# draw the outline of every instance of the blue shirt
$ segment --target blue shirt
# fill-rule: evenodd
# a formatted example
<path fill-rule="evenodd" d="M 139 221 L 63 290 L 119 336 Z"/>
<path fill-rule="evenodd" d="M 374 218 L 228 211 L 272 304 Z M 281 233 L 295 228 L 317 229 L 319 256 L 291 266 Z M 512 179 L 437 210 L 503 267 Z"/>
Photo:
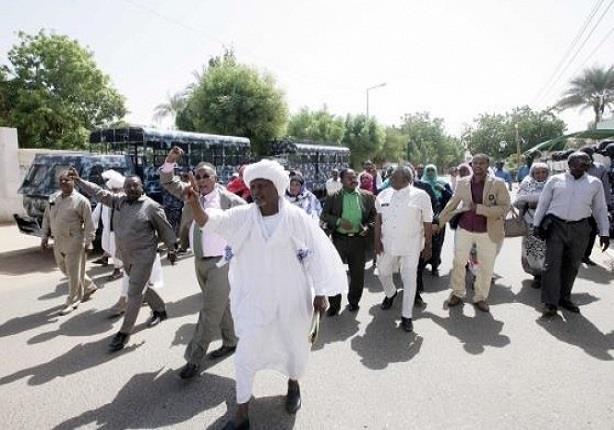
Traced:
<path fill-rule="evenodd" d="M 518 171 L 517 174 L 517 182 L 522 182 L 522 181 L 525 177 L 529 175 L 530 170 L 529 166 L 525 165 L 521 166 Z"/>

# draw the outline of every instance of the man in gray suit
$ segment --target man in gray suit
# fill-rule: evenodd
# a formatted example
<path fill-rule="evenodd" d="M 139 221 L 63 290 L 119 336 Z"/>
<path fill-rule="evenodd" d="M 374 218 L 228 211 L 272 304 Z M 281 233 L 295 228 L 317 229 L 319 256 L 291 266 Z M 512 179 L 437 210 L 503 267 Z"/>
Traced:
<path fill-rule="evenodd" d="M 192 222 L 190 228 L 190 247 L 194 253 L 195 270 L 197 279 L 202 292 L 203 304 L 193 336 L 185 352 L 186 365 L 180 370 L 180 377 L 185 380 L 196 376 L 199 372 L 201 362 L 205 356 L 209 345 L 221 330 L 223 345 L 211 353 L 211 358 L 219 358 L 235 351 L 237 343 L 230 307 L 229 298 L 228 264 L 219 264 L 227 251 L 227 243 L 223 238 L 213 233 L 203 234 L 200 227 Z M 214 208 L 225 210 L 235 206 L 246 204 L 244 200 L 217 184 L 216 169 L 210 164 L 202 162 L 195 167 L 194 178 L 199 190 L 200 205 L 205 209 Z M 179 198 L 183 197 L 184 189 L 189 186 L 173 174 L 176 163 L 183 155 L 183 150 L 173 146 L 160 170 L 160 181 L 165 190 Z"/>
<path fill-rule="evenodd" d="M 128 298 L 124 320 L 119 332 L 114 336 L 109 347 L 111 352 L 119 351 L 126 345 L 134 327 L 144 298 L 152 310 L 152 315 L 147 324 L 151 328 L 167 318 L 164 301 L 152 288 L 147 287 L 157 253 L 158 245 L 161 239 L 168 248 L 168 258 L 172 265 L 176 261 L 175 250 L 176 236 L 165 215 L 163 208 L 156 202 L 144 194 L 142 180 L 137 176 L 126 176 L 124 184 L 124 192 L 115 194 L 79 177 L 76 169 L 71 169 L 70 174 L 82 190 L 96 198 L 102 204 L 115 209 L 113 221 L 117 247 L 129 279 Z"/>

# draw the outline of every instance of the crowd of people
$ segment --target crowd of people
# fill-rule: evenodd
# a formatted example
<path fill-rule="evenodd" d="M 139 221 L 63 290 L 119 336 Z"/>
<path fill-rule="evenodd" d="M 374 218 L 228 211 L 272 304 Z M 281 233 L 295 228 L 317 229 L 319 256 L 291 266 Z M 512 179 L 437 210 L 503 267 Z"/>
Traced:
<path fill-rule="evenodd" d="M 264 160 L 243 167 L 226 187 L 218 183 L 215 165 L 200 162 L 185 179 L 174 174 L 184 151 L 174 146 L 160 169 L 160 183 L 169 195 L 184 202 L 183 214 L 176 214 L 178 229 L 172 226 L 162 206 L 145 195 L 140 177 L 105 171 L 106 189 L 83 179 L 73 167 L 59 175 L 59 192 L 52 197 L 44 215 L 42 247 L 47 248 L 53 236 L 55 262 L 68 279 L 69 294 L 61 315 L 72 312 L 97 291 L 85 272 L 86 250 L 91 247 L 98 220 L 103 220 L 102 246 L 113 265 L 112 279 L 123 278 L 118 303 L 109 311 L 113 317 L 124 316 L 120 329 L 110 341 L 110 352 L 119 351 L 129 342 L 143 300 L 151 307 L 150 328 L 167 319 L 164 301 L 157 291 L 163 280 L 158 245 L 163 241 L 170 264 L 175 264 L 180 233 L 187 230 L 180 248 L 191 249 L 194 256 L 194 270 L 203 298 L 196 328 L 185 352 L 185 364 L 178 372 L 182 379 L 191 379 L 200 373 L 203 360 L 235 354 L 237 412 L 226 428 L 249 428 L 249 406 L 256 371 L 274 368 L 289 378 L 285 409 L 294 414 L 301 408 L 300 378 L 304 375 L 311 344 L 317 336 L 319 316 L 337 317 L 345 295 L 349 312 L 358 312 L 363 292 L 367 260 L 372 260 L 383 291 L 381 309 L 390 310 L 398 294 L 393 277 L 398 272 L 404 289 L 400 328 L 412 333 L 414 306 L 422 306 L 423 277 L 429 264 L 431 276 L 438 276 L 446 228 L 454 229 L 454 250 L 447 307 L 459 306 L 466 298 L 466 271 L 475 269 L 472 300 L 477 310 L 487 312 L 495 262 L 504 242 L 510 211 L 526 224 L 521 260 L 523 269 L 534 278 L 533 287 L 541 288 L 544 318 L 554 316 L 560 308 L 572 312 L 580 312 L 570 295 L 581 262 L 591 264 L 590 255 L 597 235 L 602 251 L 609 247 L 608 207 L 612 207 L 610 182 L 588 148 L 570 154 L 566 173 L 553 174 L 546 163 L 535 162 L 525 167 L 514 201 L 510 200 L 511 176 L 499 162 L 493 171 L 489 155 L 476 154 L 469 161 L 449 170 L 450 181 L 440 177 L 437 166 L 402 164 L 379 171 L 371 161 L 365 161 L 361 172 L 348 168 L 333 170 L 325 185 L 326 195 L 322 202 L 306 186 L 300 171 L 286 170 L 276 161 Z M 209 352 L 210 343 L 221 333 L 222 346 Z M 93 214 L 88 196 L 99 202 Z"/>

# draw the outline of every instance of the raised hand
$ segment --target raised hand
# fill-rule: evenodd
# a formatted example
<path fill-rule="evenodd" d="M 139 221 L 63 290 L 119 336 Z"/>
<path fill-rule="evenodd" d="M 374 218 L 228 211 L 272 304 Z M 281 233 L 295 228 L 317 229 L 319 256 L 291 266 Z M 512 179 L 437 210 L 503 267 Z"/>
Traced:
<path fill-rule="evenodd" d="M 167 155 L 166 160 L 166 162 L 170 163 L 174 163 L 181 159 L 184 155 L 184 151 L 179 147 L 177 146 L 173 146 Z"/>

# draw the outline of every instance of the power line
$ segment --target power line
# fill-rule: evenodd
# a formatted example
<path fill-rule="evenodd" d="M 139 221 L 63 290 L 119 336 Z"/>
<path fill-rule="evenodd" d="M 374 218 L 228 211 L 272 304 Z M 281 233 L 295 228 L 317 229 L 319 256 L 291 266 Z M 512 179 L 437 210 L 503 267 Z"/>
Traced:
<path fill-rule="evenodd" d="M 574 72 L 573 75 L 576 75 L 582 68 L 590 59 L 601 47 L 613 34 L 614 36 L 614 26 L 605 36 L 593 50 L 578 67 Z"/>
<path fill-rule="evenodd" d="M 538 101 L 540 97 L 558 73 L 560 69 L 563 65 L 568 56 L 571 52 L 581 37 L 595 15 L 601 6 L 604 0 L 598 0 L 596 4 L 595 4 L 574 38 L 570 43 L 570 44 L 551 75 L 535 97 L 534 102 Z"/>
<path fill-rule="evenodd" d="M 555 86 L 558 82 L 563 76 L 569 67 L 583 48 L 592 35 L 595 30 L 599 25 L 611 7 L 614 3 L 614 0 L 611 0 L 597 21 L 593 26 L 581 45 L 576 51 L 572 58 L 568 61 L 565 67 L 554 82 L 549 87 L 549 88 L 544 95 L 545 98 Z"/>

